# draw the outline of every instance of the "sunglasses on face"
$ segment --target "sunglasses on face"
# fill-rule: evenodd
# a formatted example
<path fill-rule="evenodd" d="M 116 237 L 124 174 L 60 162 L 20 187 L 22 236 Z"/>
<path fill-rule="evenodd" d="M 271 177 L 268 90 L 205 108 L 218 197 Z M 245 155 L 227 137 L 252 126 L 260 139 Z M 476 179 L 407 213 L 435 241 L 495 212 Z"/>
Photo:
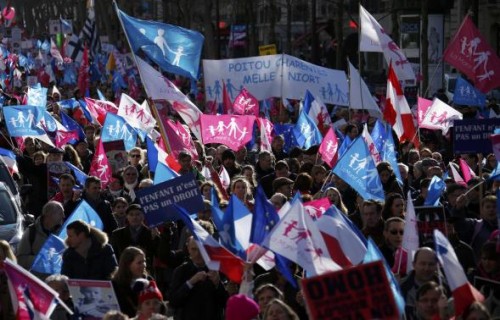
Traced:
<path fill-rule="evenodd" d="M 131 154 L 130 157 L 135 158 L 140 158 L 141 156 L 137 154 Z"/>

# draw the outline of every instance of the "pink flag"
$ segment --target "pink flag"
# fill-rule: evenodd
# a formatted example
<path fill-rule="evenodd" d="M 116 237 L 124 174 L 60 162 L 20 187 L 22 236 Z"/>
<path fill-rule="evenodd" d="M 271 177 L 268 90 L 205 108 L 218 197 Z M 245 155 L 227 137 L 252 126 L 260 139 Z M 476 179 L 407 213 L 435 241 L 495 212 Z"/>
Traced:
<path fill-rule="evenodd" d="M 331 127 L 323 139 L 318 151 L 321 156 L 323 161 L 329 166 L 333 168 L 337 162 L 338 158 L 338 140 L 334 131 Z"/>
<path fill-rule="evenodd" d="M 464 180 L 458 172 L 454 165 L 450 163 L 449 167 L 453 178 L 456 183 L 461 185 L 466 186 L 466 182 Z"/>
<path fill-rule="evenodd" d="M 62 64 L 64 62 L 60 52 L 57 47 L 53 39 L 51 38 L 50 54 L 51 54 L 53 58 L 57 61 L 58 64 Z"/>
<path fill-rule="evenodd" d="M 208 115 L 201 115 L 202 140 L 204 144 L 215 143 L 219 143 L 227 145 L 231 149 L 235 151 L 239 150 L 243 146 L 251 140 L 253 132 L 253 125 L 255 121 L 255 116 L 221 115 L 216 116 Z"/>
<path fill-rule="evenodd" d="M 63 148 L 65 144 L 72 140 L 78 140 L 79 136 L 77 131 L 75 130 L 70 131 L 62 130 L 58 130 L 60 129 L 56 130 L 55 143 L 56 147 L 61 148 Z"/>
<path fill-rule="evenodd" d="M 394 264 L 391 269 L 393 273 L 401 276 L 405 276 L 409 272 L 407 269 L 408 263 L 407 265 L 408 259 L 408 252 L 402 247 L 398 247 L 396 250 L 394 257 Z"/>
<path fill-rule="evenodd" d="M 16 319 L 21 320 L 40 319 L 44 318 L 49 319 L 57 304 L 56 301 L 58 294 L 53 289 L 17 264 L 8 259 L 3 262 L 5 274 L 8 278 L 10 295 L 16 315 Z"/>
<path fill-rule="evenodd" d="M 213 115 L 217 114 L 217 100 L 206 101 L 204 113 L 206 114 Z"/>
<path fill-rule="evenodd" d="M 418 97 L 417 104 L 417 110 L 418 108 L 417 115 L 418 124 L 420 127 L 420 125 L 424 119 L 425 116 L 428 110 L 431 106 L 432 104 L 432 100 L 429 100 L 424 98 Z"/>
<path fill-rule="evenodd" d="M 107 113 L 117 114 L 118 109 L 114 103 L 109 101 L 103 101 L 85 97 L 84 99 L 87 105 L 87 108 L 91 114 L 93 118 L 95 118 L 100 125 L 103 126 L 105 118 Z"/>
<path fill-rule="evenodd" d="M 86 91 L 89 87 L 89 63 L 88 48 L 85 46 L 83 53 L 83 57 L 81 63 L 78 74 L 78 87 L 81 96 L 85 96 Z"/>
<path fill-rule="evenodd" d="M 496 52 L 488 43 L 474 24 L 469 16 L 466 16 L 462 24 L 444 52 L 443 57 L 444 60 L 455 67 L 466 75 L 480 91 L 486 93 L 500 85 L 500 58 L 494 53 Z"/>
<path fill-rule="evenodd" d="M 243 88 L 238 95 L 235 100 L 233 106 L 233 113 L 240 115 L 253 115 L 258 117 L 259 113 L 259 102 L 254 96 L 250 94 L 246 88 Z"/>
<path fill-rule="evenodd" d="M 497 160 L 498 161 L 500 161 L 500 134 L 493 134 L 489 137 L 492 141 L 492 148 L 494 153 Z"/>
<path fill-rule="evenodd" d="M 314 200 L 304 203 L 304 208 L 306 213 L 307 213 L 314 219 L 319 219 L 323 214 L 331 205 L 330 200 L 326 197 Z"/>
<path fill-rule="evenodd" d="M 106 156 L 102 142 L 102 140 L 99 140 L 96 151 L 93 158 L 89 172 L 89 176 L 94 176 L 98 177 L 101 181 L 101 185 L 102 189 L 106 188 L 111 179 L 112 175 L 112 170 L 109 164 L 107 156 Z"/>
<path fill-rule="evenodd" d="M 256 117 L 260 132 L 260 150 L 272 151 L 271 143 L 272 139 L 272 133 L 274 126 L 271 121 L 267 119 L 258 117 L 260 118 L 257 118 Z"/>
<path fill-rule="evenodd" d="M 166 133 L 170 148 L 171 153 L 177 158 L 181 151 L 186 151 L 191 155 L 194 160 L 198 159 L 198 154 L 191 138 L 190 134 L 182 124 L 178 122 L 174 123 L 171 119 L 162 119 L 163 125 Z"/>
<path fill-rule="evenodd" d="M 464 179 L 466 183 L 473 177 L 475 177 L 475 175 L 466 162 L 461 158 L 460 157 L 459 162 L 460 168 L 462 172 Z"/>

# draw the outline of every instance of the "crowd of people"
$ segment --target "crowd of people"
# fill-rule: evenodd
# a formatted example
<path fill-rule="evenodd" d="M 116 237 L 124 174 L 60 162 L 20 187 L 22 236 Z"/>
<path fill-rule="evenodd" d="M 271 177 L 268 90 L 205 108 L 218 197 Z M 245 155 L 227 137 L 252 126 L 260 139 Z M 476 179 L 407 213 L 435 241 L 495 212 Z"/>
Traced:
<path fill-rule="evenodd" d="M 224 273 L 209 270 L 192 235 L 181 221 L 167 221 L 154 228 L 148 227 L 143 209 L 138 201 L 137 192 L 153 185 L 154 174 L 148 164 L 145 144 L 138 140 L 137 147 L 128 151 L 127 163 L 114 173 L 106 188 L 102 190 L 100 178 L 89 176 L 80 190 L 75 176 L 67 171 L 59 175 L 55 193 L 50 194 L 48 165 L 68 161 L 88 174 L 100 132 L 99 126 L 88 123 L 82 124 L 86 137 L 62 148 L 51 147 L 34 138 L 26 137 L 22 148 L 9 137 L 3 123 L 1 145 L 15 152 L 19 173 L 14 176 L 19 186 L 31 184 L 31 191 L 23 196 L 23 210 L 35 217 L 34 223 L 27 228 L 14 251 L 5 240 L 0 242 L 0 259 L 9 258 L 28 270 L 50 234 L 56 234 L 81 201 L 85 200 L 98 214 L 103 223 L 102 231 L 79 219 L 67 225 L 66 249 L 63 254 L 61 274 L 35 274 L 60 294 L 60 298 L 78 315 L 89 309 L 103 315 L 103 319 L 161 319 L 168 316 L 179 319 L 308 319 L 303 292 L 295 287 L 276 268 L 266 271 L 257 265 L 246 265 L 245 280 L 241 286 L 228 280 Z M 271 145 L 272 151 L 242 148 L 235 152 L 224 145 L 205 145 L 195 140 L 198 160 L 186 151 L 177 155 L 180 175 L 194 173 L 204 200 L 204 210 L 198 211 L 196 221 L 217 240 L 219 233 L 212 218 L 212 194 L 214 190 L 221 209 L 226 208 L 230 195 L 235 195 L 249 210 L 253 211 L 256 188 L 261 186 L 270 202 L 278 209 L 298 194 L 304 203 L 325 197 L 359 228 L 365 237 L 371 237 L 378 246 L 389 266 L 394 266 L 396 250 L 402 246 L 407 206 L 411 201 L 415 207 L 423 207 L 433 175 L 445 178 L 446 189 L 440 198 L 444 230 L 472 284 L 479 277 L 491 282 L 493 286 L 480 287 L 486 299 L 468 306 L 462 319 L 490 319 L 500 316 L 500 254 L 498 250 L 497 190 L 500 182 L 487 179 L 498 164 L 494 155 L 471 154 L 461 155 L 476 176 L 463 185 L 444 174 L 452 167 L 459 167 L 440 133 L 427 131 L 421 147 L 417 149 L 406 143 L 398 146 L 398 168 L 386 162 L 377 163 L 377 168 L 385 194 L 385 202 L 364 199 L 346 182 L 334 175 L 318 154 L 318 146 L 305 150 L 296 147 L 286 150 L 284 136 L 274 135 Z M 413 256 L 413 270 L 407 272 L 402 268 L 392 268 L 400 282 L 405 305 L 405 319 L 451 319 L 453 304 L 446 279 L 442 276 L 432 241 L 427 239 Z M 119 305 L 119 310 L 100 310 L 99 299 L 82 292 L 90 301 L 74 301 L 68 292 L 67 279 L 111 280 Z M 15 319 L 4 273 L 0 273 L 1 313 L 4 319 Z M 337 120 L 343 117 L 348 124 L 340 128 L 341 132 L 352 139 L 359 137 L 362 127 L 344 110 L 339 110 L 333 116 Z M 202 174 L 204 166 L 216 175 L 223 166 L 230 176 L 230 185 L 225 189 L 220 182 Z M 281 107 L 274 120 L 281 123 L 294 121 L 297 115 Z M 58 119 L 63 111 L 56 103 L 61 97 L 53 93 L 48 109 Z M 51 319 L 72 319 L 66 309 L 58 306 Z M 289 269 L 299 280 L 303 273 L 296 264 Z M 396 180 L 396 169 L 403 179 L 402 184 Z M 368 118 L 368 126 L 372 127 L 376 119 Z M 100 318 L 89 311 L 87 318 Z"/>

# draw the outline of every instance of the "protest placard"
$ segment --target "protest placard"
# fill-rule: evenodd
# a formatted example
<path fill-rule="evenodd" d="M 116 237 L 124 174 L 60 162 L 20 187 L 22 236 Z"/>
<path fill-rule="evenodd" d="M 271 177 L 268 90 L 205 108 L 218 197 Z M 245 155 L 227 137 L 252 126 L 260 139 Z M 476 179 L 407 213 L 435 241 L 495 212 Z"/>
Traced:
<path fill-rule="evenodd" d="M 90 320 L 93 319 L 102 319 L 107 312 L 111 310 L 120 310 L 119 306 L 111 281 L 84 280 L 74 279 L 68 280 L 68 287 L 73 300 L 76 319 Z"/>
<path fill-rule="evenodd" d="M 399 314 L 389 284 L 384 267 L 381 261 L 377 261 L 370 263 L 364 264 L 334 272 L 321 275 L 316 277 L 306 278 L 302 280 L 302 287 L 304 294 L 310 319 L 332 320 L 337 319 L 399 319 Z"/>
<path fill-rule="evenodd" d="M 417 230 L 418 228 L 420 246 L 428 245 L 434 241 L 433 232 L 434 228 L 440 230 L 443 234 L 447 234 L 445 222 L 445 218 L 444 207 L 442 206 L 435 207 L 431 206 L 421 206 L 419 207 L 415 207 L 415 212 L 417 220 Z"/>
<path fill-rule="evenodd" d="M 189 213 L 194 213 L 204 209 L 203 199 L 196 180 L 193 174 L 189 173 L 139 191 L 136 194 L 143 209 L 148 226 L 153 227 L 161 224 L 167 220 L 171 220 L 176 219 L 175 211 L 168 208 L 175 204 L 182 207 Z"/>
<path fill-rule="evenodd" d="M 123 140 L 117 140 L 113 141 L 103 142 L 103 146 L 110 165 L 113 173 L 117 172 L 121 169 L 128 165 L 128 155 L 125 149 L 125 145 Z"/>
<path fill-rule="evenodd" d="M 478 153 L 488 154 L 492 152 L 492 146 L 490 137 L 493 133 L 495 128 L 500 128 L 500 121 L 497 119 L 468 119 L 464 120 L 454 120 L 453 137 L 453 148 L 455 154 Z"/>

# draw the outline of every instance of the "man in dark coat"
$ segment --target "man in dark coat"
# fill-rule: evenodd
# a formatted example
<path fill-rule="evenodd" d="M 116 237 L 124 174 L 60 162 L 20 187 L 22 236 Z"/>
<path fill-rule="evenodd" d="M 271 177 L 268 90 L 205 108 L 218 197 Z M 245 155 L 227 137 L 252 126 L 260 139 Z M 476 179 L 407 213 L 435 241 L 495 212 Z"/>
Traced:
<path fill-rule="evenodd" d="M 101 219 L 104 227 L 103 230 L 107 235 L 111 235 L 114 230 L 118 227 L 117 223 L 112 213 L 110 202 L 102 198 L 101 191 L 101 181 L 98 177 L 91 176 L 86 179 L 84 192 L 82 196 L 82 199 L 88 202 L 89 205 L 94 209 Z"/>
<path fill-rule="evenodd" d="M 62 268 L 61 273 L 73 279 L 106 280 L 110 279 L 118 264 L 112 248 L 108 241 L 106 234 L 84 222 L 79 219 L 67 225 L 67 236 L 66 243 L 68 247 L 63 254 Z"/>
<path fill-rule="evenodd" d="M 188 249 L 190 257 L 190 261 L 186 262 L 175 269 L 172 279 L 170 294 L 169 305 L 175 309 L 174 320 L 195 320 L 199 319 L 214 320 L 223 319 L 223 312 L 228 296 L 223 284 L 220 279 L 219 273 L 208 269 L 199 250 L 195 240 L 192 236 L 188 242 Z"/>

